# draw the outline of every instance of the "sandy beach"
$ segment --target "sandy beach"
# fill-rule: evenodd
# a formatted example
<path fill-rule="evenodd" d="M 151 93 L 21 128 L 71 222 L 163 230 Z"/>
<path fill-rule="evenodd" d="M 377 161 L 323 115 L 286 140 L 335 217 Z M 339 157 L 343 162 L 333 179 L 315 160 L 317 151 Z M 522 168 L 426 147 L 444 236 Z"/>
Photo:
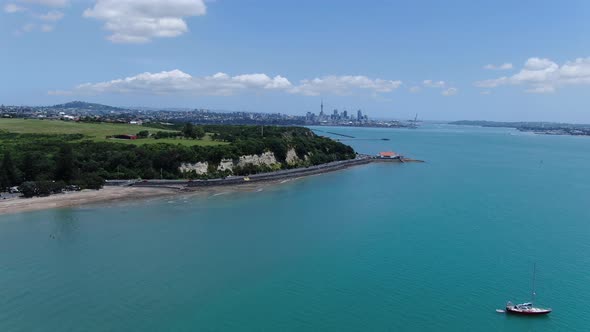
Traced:
<path fill-rule="evenodd" d="M 44 197 L 0 199 L 0 215 L 56 208 L 61 208 L 92 204 L 128 200 L 126 201 L 183 194 L 192 195 L 206 194 L 212 195 L 234 191 L 242 191 L 246 192 L 259 190 L 265 186 L 281 184 L 304 177 L 315 176 L 329 172 L 342 170 L 351 167 L 363 165 L 372 162 L 400 162 L 396 160 L 361 159 L 342 161 L 301 169 L 296 169 L 250 176 L 250 182 L 244 182 L 243 177 L 237 177 L 220 180 L 214 180 L 209 184 L 202 186 L 194 186 L 195 182 L 189 183 L 185 180 L 152 180 L 137 183 L 133 186 L 106 186 L 100 190 L 84 190 L 80 192 L 72 192 Z M 422 162 L 417 160 L 407 159 L 408 162 Z"/>
<path fill-rule="evenodd" d="M 178 194 L 179 191 L 165 188 L 149 188 L 127 187 L 106 187 L 100 190 L 85 190 L 78 192 L 73 192 L 45 197 L 23 198 L 0 199 L 0 215 L 48 209 L 70 207 L 86 204 L 125 200 L 140 199 Z"/>
<path fill-rule="evenodd" d="M 44 197 L 0 199 L 0 215 L 48 209 L 72 207 L 91 204 L 98 204 L 102 203 L 139 200 L 151 198 L 163 197 L 181 195 L 191 196 L 202 195 L 212 195 L 225 194 L 231 192 L 254 192 L 262 190 L 267 187 L 281 184 L 297 180 L 296 178 L 280 181 L 268 181 L 256 183 L 247 183 L 240 185 L 192 188 L 176 189 L 168 187 L 138 187 L 106 186 L 99 190 L 85 190 L 78 192 L 72 192 Z"/>

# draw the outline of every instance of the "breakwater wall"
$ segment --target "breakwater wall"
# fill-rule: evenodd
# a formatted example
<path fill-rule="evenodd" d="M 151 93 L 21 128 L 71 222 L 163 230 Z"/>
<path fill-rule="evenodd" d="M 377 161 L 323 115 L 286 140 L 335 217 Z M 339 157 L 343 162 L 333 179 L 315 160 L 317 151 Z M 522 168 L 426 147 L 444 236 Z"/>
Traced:
<path fill-rule="evenodd" d="M 264 173 L 247 176 L 229 176 L 225 178 L 202 180 L 188 180 L 184 179 L 174 180 L 108 180 L 105 185 L 112 186 L 158 187 L 179 189 L 201 187 L 231 185 L 235 185 L 259 182 L 282 180 L 311 175 L 320 174 L 343 169 L 354 166 L 367 164 L 377 162 L 393 162 L 397 163 L 401 162 L 416 161 L 402 158 L 378 158 L 361 154 L 357 158 L 349 160 L 337 161 L 329 163 L 302 168 L 298 168 L 273 172 L 269 173 Z"/>

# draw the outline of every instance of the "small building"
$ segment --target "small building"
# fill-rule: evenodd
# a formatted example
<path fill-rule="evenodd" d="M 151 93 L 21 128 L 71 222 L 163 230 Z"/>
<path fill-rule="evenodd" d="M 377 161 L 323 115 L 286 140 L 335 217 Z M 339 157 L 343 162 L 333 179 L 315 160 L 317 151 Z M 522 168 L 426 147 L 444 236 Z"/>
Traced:
<path fill-rule="evenodd" d="M 390 159 L 399 158 L 399 155 L 396 153 L 392 151 L 388 151 L 390 152 L 380 152 L 378 156 L 380 158 L 386 159 Z"/>

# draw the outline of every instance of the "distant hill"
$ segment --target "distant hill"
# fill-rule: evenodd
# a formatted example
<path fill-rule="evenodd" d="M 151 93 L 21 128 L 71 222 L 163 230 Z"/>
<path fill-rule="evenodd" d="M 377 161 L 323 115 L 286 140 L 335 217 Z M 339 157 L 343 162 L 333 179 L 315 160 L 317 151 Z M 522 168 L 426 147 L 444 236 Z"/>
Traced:
<path fill-rule="evenodd" d="M 480 126 L 485 127 L 498 127 L 517 128 L 522 126 L 526 123 L 522 122 L 499 122 L 495 121 L 475 120 L 462 120 L 458 121 L 451 122 L 448 124 L 459 125 Z"/>
<path fill-rule="evenodd" d="M 50 108 L 57 109 L 69 109 L 67 108 L 76 109 L 92 110 L 99 111 L 122 111 L 126 109 L 101 104 L 84 102 L 82 101 L 73 101 L 63 104 L 55 105 Z"/>
<path fill-rule="evenodd" d="M 521 128 L 569 128 L 589 128 L 590 126 L 589 124 L 574 124 L 566 123 L 544 122 L 500 122 L 496 121 L 474 120 L 461 120 L 459 121 L 449 122 L 449 124 L 458 125 L 481 126 L 482 127 L 492 127 Z"/>

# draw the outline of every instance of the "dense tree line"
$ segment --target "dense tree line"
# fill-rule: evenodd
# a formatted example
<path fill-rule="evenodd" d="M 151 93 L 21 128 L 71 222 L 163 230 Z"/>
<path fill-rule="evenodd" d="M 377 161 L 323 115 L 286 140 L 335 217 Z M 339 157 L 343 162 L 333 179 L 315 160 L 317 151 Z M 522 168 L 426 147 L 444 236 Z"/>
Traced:
<path fill-rule="evenodd" d="M 175 125 L 166 127 L 165 125 L 153 125 L 152 128 L 157 129 L 166 129 L 168 130 L 175 129 L 179 131 L 157 131 L 151 135 L 152 138 L 157 139 L 170 138 L 174 138 L 183 137 L 187 139 L 203 139 L 206 134 L 205 129 L 201 126 L 196 126 L 191 123 L 185 123 L 183 126 Z M 141 139 L 150 137 L 150 130 L 142 130 L 137 133 L 137 137 Z"/>
<path fill-rule="evenodd" d="M 232 144 L 213 146 L 189 146 L 160 143 L 154 144 L 132 145 L 110 142 L 96 142 L 80 140 L 83 136 L 77 134 L 67 135 L 49 135 L 19 134 L 0 132 L 0 191 L 8 187 L 21 185 L 25 182 L 41 183 L 46 187 L 55 182 L 65 185 L 76 185 L 82 188 L 99 188 L 106 179 L 148 179 L 163 178 L 170 179 L 191 176 L 180 172 L 179 167 L 184 163 L 209 162 L 211 173 L 201 177 L 228 176 L 229 172 L 217 172 L 216 168 L 222 159 L 238 160 L 239 156 L 261 154 L 269 150 L 274 153 L 282 168 L 315 165 L 338 160 L 355 158 L 355 151 L 350 147 L 327 138 L 316 136 L 310 129 L 298 127 L 264 127 L 263 132 L 260 126 L 213 126 L 178 127 L 185 136 L 184 129 L 191 136 L 196 127 Z M 243 175 L 275 170 L 265 166 L 248 166 L 235 169 L 234 174 Z M 300 164 L 290 164 L 286 163 L 287 153 L 292 147 L 300 159 Z"/>

